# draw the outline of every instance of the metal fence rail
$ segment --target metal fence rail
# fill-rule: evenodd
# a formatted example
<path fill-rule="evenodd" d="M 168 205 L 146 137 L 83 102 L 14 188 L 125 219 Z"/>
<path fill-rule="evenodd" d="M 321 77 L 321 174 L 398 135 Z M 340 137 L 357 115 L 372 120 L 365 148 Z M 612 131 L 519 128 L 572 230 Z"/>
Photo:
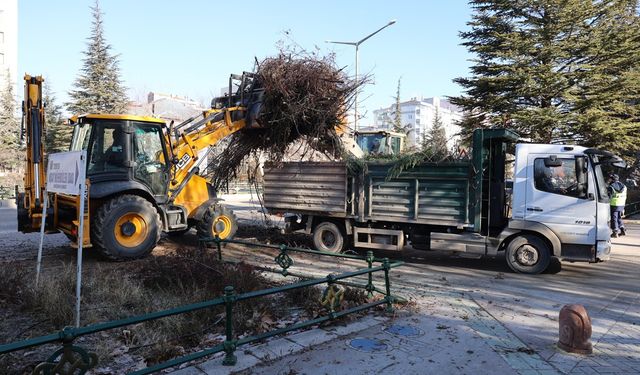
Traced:
<path fill-rule="evenodd" d="M 628 217 L 637 213 L 640 213 L 640 201 L 634 201 L 636 202 L 629 203 L 625 205 L 625 217 Z"/>
<path fill-rule="evenodd" d="M 231 366 L 236 364 L 237 359 L 234 353 L 238 347 L 288 332 L 308 327 L 380 305 L 386 304 L 388 311 L 392 311 L 394 299 L 392 295 L 389 275 L 390 269 L 403 265 L 400 261 L 391 262 L 386 258 L 375 258 L 370 251 L 365 257 L 348 254 L 338 254 L 278 245 L 259 244 L 251 242 L 213 238 L 202 242 L 215 242 L 220 260 L 222 258 L 222 243 L 236 243 L 248 246 L 279 249 L 279 253 L 274 260 L 283 269 L 280 273 L 284 276 L 289 275 L 288 268 L 294 263 L 289 254 L 293 252 L 361 260 L 367 262 L 367 267 L 350 272 L 310 279 L 282 286 L 239 294 L 235 293 L 233 286 L 225 287 L 224 296 L 206 301 L 141 315 L 77 328 L 67 327 L 56 333 L 11 343 L 0 345 L 0 354 L 4 354 L 46 344 L 58 342 L 62 343 L 62 348 L 56 351 L 45 361 L 35 367 L 33 374 L 45 374 L 70 366 L 74 367 L 77 371 L 72 373 L 83 374 L 98 364 L 97 355 L 73 344 L 74 340 L 82 336 L 189 312 L 220 306 L 225 306 L 225 341 L 208 349 L 173 359 L 132 373 L 137 375 L 148 374 L 221 352 L 226 352 L 222 364 Z M 252 336 L 237 339 L 233 330 L 234 307 L 237 302 L 263 297 L 298 289 L 316 286 L 316 285 L 327 284 L 322 301 L 328 311 L 326 315 L 278 329 Z M 358 287 L 367 291 L 370 298 L 375 292 L 381 294 L 383 298 L 338 312 L 343 295 L 335 290 L 338 283 Z M 373 285 L 373 273 L 384 273 L 385 288 L 380 290 Z M 363 285 L 347 281 L 347 279 L 368 274 L 368 283 Z M 373 263 L 381 263 L 374 267 Z"/>

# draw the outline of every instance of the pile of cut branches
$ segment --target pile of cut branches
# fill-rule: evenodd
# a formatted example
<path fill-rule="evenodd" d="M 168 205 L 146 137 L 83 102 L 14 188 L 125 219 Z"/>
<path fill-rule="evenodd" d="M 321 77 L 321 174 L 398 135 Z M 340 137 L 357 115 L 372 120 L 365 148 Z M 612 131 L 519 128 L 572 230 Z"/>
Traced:
<path fill-rule="evenodd" d="M 263 107 L 258 120 L 264 128 L 258 129 L 247 129 L 234 134 L 210 162 L 208 168 L 212 183 L 218 189 L 235 177 L 242 163 L 248 156 L 260 153 L 270 161 L 281 162 L 289 145 L 300 140 L 313 149 L 334 157 L 342 153 L 341 143 L 335 127 L 342 124 L 353 102 L 356 91 L 367 79 L 362 77 L 358 80 L 351 78 L 341 69 L 337 68 L 333 53 L 325 56 L 289 48 L 282 48 L 277 56 L 267 58 L 258 64 L 257 77 L 264 89 Z"/>

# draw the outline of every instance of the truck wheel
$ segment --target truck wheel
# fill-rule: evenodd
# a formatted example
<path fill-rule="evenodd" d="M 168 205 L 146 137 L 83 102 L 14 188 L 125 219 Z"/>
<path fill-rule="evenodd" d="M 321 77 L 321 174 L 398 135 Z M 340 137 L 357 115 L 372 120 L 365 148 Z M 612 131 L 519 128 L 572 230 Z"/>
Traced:
<path fill-rule="evenodd" d="M 334 252 L 336 253 L 342 251 L 344 247 L 344 237 L 337 225 L 331 222 L 322 222 L 314 229 L 313 240 L 315 248 L 322 251 L 330 252 Z"/>
<path fill-rule="evenodd" d="M 538 274 L 546 270 L 549 265 L 551 257 L 551 253 L 548 245 L 540 238 L 534 235 L 524 235 L 514 238 L 508 245 L 506 251 L 506 259 L 509 266 L 512 270 L 519 273 L 534 274 Z"/>
<path fill-rule="evenodd" d="M 232 210 L 222 205 L 211 205 L 204 214 L 202 220 L 198 223 L 197 230 L 199 238 L 214 238 L 217 236 L 221 239 L 232 239 L 237 230 L 237 220 Z"/>
<path fill-rule="evenodd" d="M 150 254 L 159 241 L 162 230 L 161 220 L 156 208 L 147 200 L 137 195 L 122 195 L 105 202 L 98 210 L 91 224 L 91 233 L 92 243 L 101 255 L 111 260 L 120 261 L 142 258 Z"/>

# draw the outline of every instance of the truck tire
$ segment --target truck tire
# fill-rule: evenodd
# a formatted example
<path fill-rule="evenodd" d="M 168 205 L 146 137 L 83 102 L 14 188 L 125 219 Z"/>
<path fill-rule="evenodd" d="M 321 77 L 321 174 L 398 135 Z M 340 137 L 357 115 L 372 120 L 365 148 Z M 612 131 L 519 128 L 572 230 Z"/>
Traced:
<path fill-rule="evenodd" d="M 509 266 L 514 272 L 529 274 L 538 274 L 546 270 L 550 263 L 551 255 L 550 248 L 540 237 L 533 235 L 520 235 L 512 240 L 507 247 L 505 256 Z"/>
<path fill-rule="evenodd" d="M 202 239 L 205 238 L 214 238 L 217 236 L 221 239 L 232 239 L 237 230 L 237 220 L 232 210 L 220 204 L 212 204 L 204 214 L 201 221 L 198 223 L 197 228 L 198 237 Z"/>
<path fill-rule="evenodd" d="M 140 196 L 126 194 L 114 198 L 101 205 L 91 223 L 91 232 L 92 244 L 101 255 L 111 260 L 122 261 L 143 258 L 150 254 L 160 239 L 162 228 L 160 216 L 152 203 Z"/>
<path fill-rule="evenodd" d="M 314 228 L 313 239 L 314 245 L 317 250 L 337 253 L 343 250 L 345 245 L 344 236 L 342 232 L 335 223 L 329 222 L 322 222 Z"/>

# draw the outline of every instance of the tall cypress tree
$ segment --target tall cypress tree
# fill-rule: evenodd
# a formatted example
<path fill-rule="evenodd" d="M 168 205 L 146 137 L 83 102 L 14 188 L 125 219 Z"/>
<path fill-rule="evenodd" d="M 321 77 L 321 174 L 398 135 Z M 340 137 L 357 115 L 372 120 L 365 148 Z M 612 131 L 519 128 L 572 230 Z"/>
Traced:
<path fill-rule="evenodd" d="M 72 127 L 65 124 L 65 119 L 62 113 L 62 106 L 57 103 L 55 95 L 53 92 L 49 83 L 45 81 L 43 89 L 43 99 L 45 106 L 45 122 L 46 120 L 45 149 L 47 154 L 52 153 L 68 151 L 72 135 Z"/>
<path fill-rule="evenodd" d="M 461 33 L 465 46 L 476 55 L 471 71 L 473 76 L 454 80 L 465 88 L 465 94 L 452 99 L 453 103 L 463 108 L 468 113 L 461 125 L 467 135 L 476 127 L 501 126 L 511 128 L 533 141 L 544 142 L 572 141 L 592 146 L 606 147 L 619 153 L 640 141 L 639 91 L 638 74 L 640 66 L 640 23 L 636 11 L 639 0 L 522 0 L 518 1 L 486 0 L 471 0 L 474 13 L 470 22 L 471 31 Z"/>
<path fill-rule="evenodd" d="M 405 129 L 403 128 L 402 123 L 401 101 L 400 97 L 401 81 L 401 77 L 398 79 L 396 95 L 394 99 L 395 99 L 393 119 L 393 131 L 398 132 L 404 132 Z"/>
<path fill-rule="evenodd" d="M 111 45 L 105 40 L 103 25 L 103 14 L 100 9 L 98 0 L 91 8 L 93 18 L 90 38 L 89 36 L 81 71 L 75 82 L 76 89 L 69 92 L 72 101 L 66 104 L 69 111 L 76 114 L 87 113 L 124 113 L 128 101 L 125 88 L 121 82 L 117 56 L 111 53 Z"/>

